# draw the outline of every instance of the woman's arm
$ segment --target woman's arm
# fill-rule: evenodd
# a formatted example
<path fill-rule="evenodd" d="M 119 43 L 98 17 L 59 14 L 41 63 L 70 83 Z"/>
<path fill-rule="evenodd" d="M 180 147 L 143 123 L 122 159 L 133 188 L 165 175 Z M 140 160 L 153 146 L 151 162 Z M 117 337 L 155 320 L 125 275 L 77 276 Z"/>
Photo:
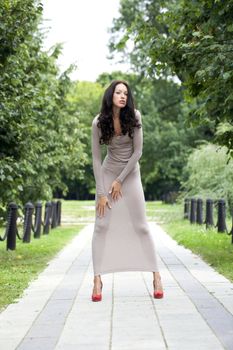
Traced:
<path fill-rule="evenodd" d="M 135 127 L 134 131 L 133 144 L 134 149 L 133 153 L 128 161 L 128 162 L 122 171 L 115 180 L 121 183 L 122 183 L 126 177 L 131 171 L 134 167 L 137 162 L 141 157 L 142 156 L 143 140 L 143 134 L 142 127 L 140 128 Z M 140 124 L 142 124 L 141 115 L 139 111 L 137 110 L 136 112 L 136 116 L 139 121 Z"/>
<path fill-rule="evenodd" d="M 92 125 L 92 158 L 93 170 L 96 183 L 96 192 L 98 197 L 102 196 L 106 196 L 104 189 L 102 172 L 101 169 L 101 165 L 102 161 L 101 156 L 101 148 L 99 142 L 99 128 L 97 127 L 97 123 L 98 121 L 96 116 L 93 120 Z"/>

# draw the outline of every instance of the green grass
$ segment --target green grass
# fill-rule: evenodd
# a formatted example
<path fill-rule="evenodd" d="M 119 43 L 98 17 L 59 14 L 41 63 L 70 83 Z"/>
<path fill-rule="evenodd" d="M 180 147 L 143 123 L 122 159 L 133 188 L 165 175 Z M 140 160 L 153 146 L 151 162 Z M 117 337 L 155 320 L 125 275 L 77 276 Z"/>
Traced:
<path fill-rule="evenodd" d="M 231 244 L 231 236 L 224 233 L 218 233 L 216 228 L 206 230 L 204 225 L 193 224 L 191 225 L 188 220 L 183 220 L 183 206 L 177 204 L 173 205 L 162 204 L 161 202 L 147 202 L 147 213 L 148 219 L 158 222 L 171 237 L 175 239 L 178 243 L 190 249 L 201 257 L 219 272 L 228 278 L 233 282 L 233 244 Z M 231 221 L 229 217 L 227 222 L 228 230 L 231 226 Z M 215 221 L 216 223 L 216 216 Z"/>
<path fill-rule="evenodd" d="M 24 243 L 17 239 L 15 251 L 6 250 L 6 241 L 0 243 L 0 264 L 1 268 L 0 273 L 0 311 L 8 304 L 14 302 L 16 298 L 20 297 L 23 291 L 28 285 L 29 281 L 37 277 L 37 276 L 46 266 L 49 261 L 85 226 L 80 219 L 86 216 L 90 217 L 93 210 L 89 204 L 89 210 L 86 209 L 86 202 L 62 201 L 62 221 L 64 218 L 64 224 L 50 231 L 49 235 L 41 235 L 40 239 L 31 238 L 31 243 Z M 69 220 L 70 217 L 74 219 L 70 224 Z"/>
<path fill-rule="evenodd" d="M 62 212 L 64 217 L 63 220 L 63 224 L 66 225 L 67 220 L 70 226 L 70 224 L 84 223 L 94 222 L 95 213 L 94 208 L 95 203 L 91 200 L 79 201 L 72 200 L 68 201 L 62 201 Z"/>

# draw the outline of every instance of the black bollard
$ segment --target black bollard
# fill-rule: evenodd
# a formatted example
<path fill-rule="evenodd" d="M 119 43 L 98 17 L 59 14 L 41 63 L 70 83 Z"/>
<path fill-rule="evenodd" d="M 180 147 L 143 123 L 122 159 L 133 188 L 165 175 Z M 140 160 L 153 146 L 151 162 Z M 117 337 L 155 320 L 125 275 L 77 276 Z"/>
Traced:
<path fill-rule="evenodd" d="M 197 201 L 197 205 L 196 218 L 196 222 L 199 224 L 203 224 L 203 200 L 200 198 L 198 198 Z"/>
<path fill-rule="evenodd" d="M 227 231 L 226 224 L 226 206 L 225 201 L 224 199 L 220 199 L 219 201 L 218 199 L 218 220 L 217 222 L 218 232 L 225 232 Z"/>
<path fill-rule="evenodd" d="M 16 248 L 16 242 L 17 226 L 17 222 L 18 208 L 17 204 L 12 202 L 13 203 L 9 203 L 8 210 L 8 216 L 6 232 L 7 236 L 7 240 L 6 249 L 9 250 L 15 250 Z"/>
<path fill-rule="evenodd" d="M 190 218 L 190 222 L 191 224 L 196 223 L 196 212 L 197 202 L 196 198 L 192 198 L 191 201 L 191 205 Z"/>
<path fill-rule="evenodd" d="M 25 211 L 24 220 L 24 226 L 23 239 L 23 243 L 30 243 L 31 237 L 32 223 L 32 219 L 34 208 L 33 204 L 31 202 L 27 202 L 24 207 Z"/>
<path fill-rule="evenodd" d="M 34 231 L 34 238 L 40 238 L 41 233 L 42 217 L 42 204 L 41 202 L 37 202 L 35 205 L 35 214 Z"/>
<path fill-rule="evenodd" d="M 190 199 L 186 198 L 185 197 L 184 204 L 184 219 L 189 219 L 190 203 Z"/>
<path fill-rule="evenodd" d="M 43 234 L 48 234 L 50 230 L 50 226 L 52 210 L 52 203 L 50 202 L 46 202 L 45 207 L 44 224 Z"/>
<path fill-rule="evenodd" d="M 52 208 L 51 223 L 51 228 L 55 228 L 57 225 L 57 203 L 54 201 L 52 201 Z"/>
<path fill-rule="evenodd" d="M 57 226 L 60 226 L 61 224 L 61 202 L 59 199 L 57 202 Z"/>
<path fill-rule="evenodd" d="M 205 218 L 206 228 L 211 228 L 209 227 L 214 226 L 213 213 L 213 200 L 211 199 L 207 199 L 206 202 L 206 216 Z"/>

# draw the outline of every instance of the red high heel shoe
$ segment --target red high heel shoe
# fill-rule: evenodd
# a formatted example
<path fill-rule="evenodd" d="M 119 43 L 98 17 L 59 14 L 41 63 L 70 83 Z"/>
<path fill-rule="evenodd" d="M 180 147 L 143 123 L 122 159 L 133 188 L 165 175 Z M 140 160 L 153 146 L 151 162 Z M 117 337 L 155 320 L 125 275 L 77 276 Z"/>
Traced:
<path fill-rule="evenodd" d="M 155 290 L 154 291 L 153 296 L 155 297 L 153 298 L 159 299 L 163 298 L 164 294 L 162 290 L 155 291 Z M 153 280 L 154 289 L 155 289 L 156 289 L 155 282 L 155 280 Z"/>
<path fill-rule="evenodd" d="M 97 301 L 101 301 L 102 299 L 102 293 L 98 294 L 94 294 L 93 292 L 92 297 L 92 301 L 96 302 Z M 101 292 L 102 290 L 103 284 L 101 280 Z"/>

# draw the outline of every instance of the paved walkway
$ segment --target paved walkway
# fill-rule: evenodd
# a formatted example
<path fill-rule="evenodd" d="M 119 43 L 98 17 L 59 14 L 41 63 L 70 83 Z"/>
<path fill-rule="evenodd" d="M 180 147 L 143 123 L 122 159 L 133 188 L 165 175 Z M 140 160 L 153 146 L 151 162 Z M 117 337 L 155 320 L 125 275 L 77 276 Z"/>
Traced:
<path fill-rule="evenodd" d="M 64 350 L 158 350 L 162 349 L 181 350 L 208 350 L 233 349 L 233 284 L 223 276 L 217 273 L 197 256 L 177 244 L 154 223 L 149 222 L 151 229 L 154 233 L 159 257 L 159 262 L 165 295 L 164 299 L 158 300 L 152 297 L 153 289 L 151 272 L 122 272 L 102 275 L 103 287 L 103 301 L 94 303 L 90 300 L 93 284 L 93 273 L 91 257 L 91 241 L 93 229 L 93 223 L 86 226 L 49 264 L 36 280 L 30 283 L 23 296 L 17 303 L 9 305 L 0 315 L 0 349 L 5 350 L 15 349 L 20 350 Z"/>

